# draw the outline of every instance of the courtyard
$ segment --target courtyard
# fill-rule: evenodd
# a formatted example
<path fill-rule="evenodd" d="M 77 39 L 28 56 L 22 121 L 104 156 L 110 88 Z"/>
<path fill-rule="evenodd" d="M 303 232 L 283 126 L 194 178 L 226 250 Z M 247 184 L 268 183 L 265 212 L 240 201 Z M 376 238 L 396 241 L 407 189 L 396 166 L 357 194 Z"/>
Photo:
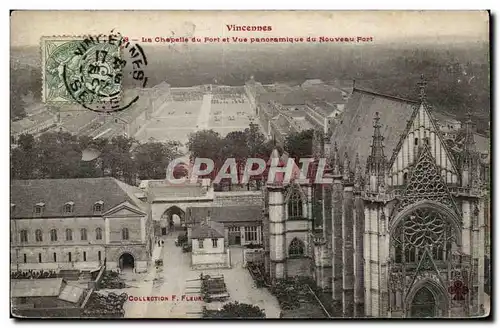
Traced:
<path fill-rule="evenodd" d="M 149 121 L 144 124 L 134 137 L 141 142 L 145 142 L 151 139 L 164 142 L 171 140 L 179 141 L 184 144 L 188 141 L 189 134 L 204 129 L 212 129 L 221 134 L 222 137 L 233 131 L 242 131 L 248 127 L 253 116 L 253 112 L 248 101 L 243 101 L 239 103 L 214 103 L 214 97 L 224 98 L 224 96 L 213 94 L 205 94 L 201 100 L 178 101 L 166 102 L 155 112 Z"/>
<path fill-rule="evenodd" d="M 129 300 L 124 304 L 125 318 L 201 318 L 203 305 L 211 309 L 221 308 L 224 303 L 236 301 L 256 305 L 265 311 L 266 318 L 279 318 L 280 308 L 277 299 L 265 288 L 257 288 L 247 269 L 242 267 L 242 248 L 236 247 L 231 247 L 231 269 L 191 270 L 191 253 L 183 253 L 181 248 L 175 246 L 176 235 L 171 234 L 164 239 L 164 246 L 156 245 L 153 254 L 153 259 L 163 259 L 163 266 L 156 268 L 153 264 L 149 269 L 147 274 L 122 273 L 122 275 L 130 287 L 119 292 L 124 292 L 133 297 L 145 297 L 158 296 L 158 301 L 139 301 Z M 230 297 L 226 302 L 213 302 L 208 304 L 200 300 L 201 293 L 199 287 L 201 283 L 199 279 L 201 272 L 205 275 L 223 275 Z"/>

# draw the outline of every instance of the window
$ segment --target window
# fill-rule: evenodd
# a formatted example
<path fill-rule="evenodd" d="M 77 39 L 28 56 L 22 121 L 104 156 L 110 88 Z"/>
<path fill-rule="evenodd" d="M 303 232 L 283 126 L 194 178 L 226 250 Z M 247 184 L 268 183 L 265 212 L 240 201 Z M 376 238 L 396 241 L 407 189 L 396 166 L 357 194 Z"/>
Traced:
<path fill-rule="evenodd" d="M 304 249 L 305 247 L 303 242 L 297 238 L 294 238 L 290 244 L 289 249 L 289 256 L 294 257 L 299 257 L 304 255 Z"/>
<path fill-rule="evenodd" d="M 96 228 L 96 240 L 102 240 L 102 229 L 100 228 Z"/>
<path fill-rule="evenodd" d="M 42 263 L 42 254 L 40 253 L 39 252 L 38 257 L 39 263 Z"/>
<path fill-rule="evenodd" d="M 54 251 L 53 256 L 53 261 L 56 262 L 57 262 L 57 255 Z"/>
<path fill-rule="evenodd" d="M 290 244 L 289 247 L 289 256 L 294 257 L 303 256 L 305 253 L 305 246 L 304 242 L 300 239 L 298 238 L 294 238 Z"/>
<path fill-rule="evenodd" d="M 83 261 L 86 261 L 87 260 L 86 253 L 84 250 L 83 255 Z"/>
<path fill-rule="evenodd" d="M 406 171 L 403 175 L 403 184 L 406 184 L 408 180 L 408 174 Z"/>
<path fill-rule="evenodd" d="M 44 210 L 45 203 L 44 203 L 40 202 L 42 203 L 37 203 L 34 208 L 35 215 L 40 216 L 43 214 L 43 210 Z"/>
<path fill-rule="evenodd" d="M 70 251 L 68 254 L 68 261 L 71 262 L 72 260 L 72 254 Z"/>
<path fill-rule="evenodd" d="M 101 213 L 103 209 L 103 201 L 99 201 L 94 204 L 93 209 L 94 213 Z"/>
<path fill-rule="evenodd" d="M 72 241 L 72 230 L 70 229 L 66 229 L 66 240 L 68 241 Z"/>
<path fill-rule="evenodd" d="M 63 209 L 63 213 L 68 214 L 73 212 L 74 204 L 73 202 L 68 202 L 64 205 Z"/>
<path fill-rule="evenodd" d="M 50 231 L 51 241 L 57 241 L 58 239 L 57 234 L 57 230 L 55 229 L 53 229 Z"/>
<path fill-rule="evenodd" d="M 245 239 L 247 242 L 251 242 L 255 241 L 255 243 L 258 239 L 257 238 L 257 227 L 255 226 L 251 226 L 253 227 L 245 227 Z"/>
<path fill-rule="evenodd" d="M 27 263 L 27 254 L 23 254 L 23 259 L 24 263 Z"/>
<path fill-rule="evenodd" d="M 124 240 L 128 240 L 129 238 L 129 232 L 128 228 L 123 228 L 122 231 L 122 239 Z"/>
<path fill-rule="evenodd" d="M 212 238 L 212 244 L 213 248 L 217 248 L 218 246 L 218 239 L 216 238 Z"/>
<path fill-rule="evenodd" d="M 27 230 L 21 230 L 20 233 L 20 241 L 23 242 L 28 242 L 28 234 Z"/>
<path fill-rule="evenodd" d="M 37 242 L 41 242 L 43 241 L 43 237 L 42 232 L 40 229 L 37 229 L 35 232 L 35 237 Z"/>
<path fill-rule="evenodd" d="M 420 139 L 416 138 L 414 140 L 414 145 L 417 146 L 418 146 L 419 140 Z"/>
<path fill-rule="evenodd" d="M 81 231 L 81 240 L 85 240 L 83 241 L 87 240 L 87 230 L 84 228 L 82 228 Z"/>
<path fill-rule="evenodd" d="M 202 249 L 203 247 L 204 249 L 203 240 L 203 239 L 198 239 L 198 248 Z"/>
<path fill-rule="evenodd" d="M 302 218 L 303 216 L 303 206 L 301 198 L 299 192 L 296 190 L 294 190 L 288 202 L 288 217 L 291 218 Z"/>
<path fill-rule="evenodd" d="M 101 261 L 101 251 L 98 251 L 98 260 Z"/>

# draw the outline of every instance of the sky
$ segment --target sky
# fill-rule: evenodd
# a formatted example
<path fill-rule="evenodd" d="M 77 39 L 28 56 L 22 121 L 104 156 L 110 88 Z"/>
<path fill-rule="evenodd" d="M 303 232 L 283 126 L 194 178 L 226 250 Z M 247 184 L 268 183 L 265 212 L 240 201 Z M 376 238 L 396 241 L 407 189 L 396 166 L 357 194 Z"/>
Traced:
<path fill-rule="evenodd" d="M 113 29 L 130 38 L 155 37 L 159 36 L 170 37 L 173 31 L 176 36 L 223 37 L 239 36 L 256 37 L 343 37 L 373 37 L 374 42 L 417 42 L 423 38 L 430 42 L 457 42 L 463 40 L 489 41 L 489 17 L 487 11 L 302 11 L 184 11 L 16 11 L 11 13 L 11 47 L 40 45 L 40 38 L 44 36 L 71 35 L 90 35 L 107 34 Z M 273 31 L 263 32 L 229 32 L 226 24 L 271 26 Z"/>

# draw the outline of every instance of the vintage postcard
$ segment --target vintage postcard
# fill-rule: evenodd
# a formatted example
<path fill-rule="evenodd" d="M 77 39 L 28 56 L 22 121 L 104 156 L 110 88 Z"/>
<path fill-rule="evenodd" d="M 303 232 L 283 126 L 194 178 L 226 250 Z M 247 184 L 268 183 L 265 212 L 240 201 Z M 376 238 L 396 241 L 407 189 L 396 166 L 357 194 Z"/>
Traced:
<path fill-rule="evenodd" d="M 47 11 L 13 11 L 11 15 L 10 172 L 10 284 L 11 316 L 15 318 L 247 318 L 488 318 L 491 301 L 491 242 L 490 19 L 488 11 Z"/>

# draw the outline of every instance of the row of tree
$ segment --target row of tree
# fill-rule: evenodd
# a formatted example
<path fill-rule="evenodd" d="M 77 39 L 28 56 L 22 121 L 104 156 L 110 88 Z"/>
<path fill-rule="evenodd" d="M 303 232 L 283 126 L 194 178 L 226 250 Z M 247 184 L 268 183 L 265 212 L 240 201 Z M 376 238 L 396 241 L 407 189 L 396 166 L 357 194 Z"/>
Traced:
<path fill-rule="evenodd" d="M 165 178 L 167 167 L 172 160 L 183 155 L 180 150 L 181 144 L 177 141 L 160 142 L 152 141 L 141 143 L 133 138 L 118 136 L 109 139 L 101 138 L 94 140 L 87 136 L 77 136 L 64 132 L 46 132 L 37 137 L 28 134 L 22 135 L 18 138 L 16 146 L 11 149 L 11 175 L 12 179 L 86 178 L 106 176 L 111 176 L 130 184 L 136 184 L 137 180 L 154 179 L 161 179 Z M 274 147 L 279 147 L 272 141 L 266 140 L 265 136 L 260 132 L 257 124 L 252 124 L 243 131 L 233 131 L 223 137 L 213 130 L 202 130 L 190 135 L 187 145 L 192 159 L 198 157 L 209 158 L 215 161 L 216 168 L 220 168 L 227 158 L 235 158 L 240 169 L 244 169 L 244 164 L 247 158 L 254 157 L 262 158 L 267 161 Z M 308 156 L 311 152 L 312 131 L 306 131 L 288 136 L 284 148 L 292 157 Z M 82 152 L 87 149 L 92 149 L 101 154 L 96 159 L 89 161 L 82 161 Z"/>
<path fill-rule="evenodd" d="M 108 139 L 103 137 L 95 140 L 87 136 L 76 136 L 66 132 L 46 132 L 37 137 L 29 134 L 22 135 L 18 138 L 16 146 L 11 149 L 11 178 L 16 179 L 33 179 L 92 178 L 104 176 L 111 176 L 130 184 L 136 184 L 137 180 L 158 179 L 165 179 L 166 169 L 172 160 L 183 155 L 180 150 L 181 144 L 177 141 L 160 142 L 152 141 L 141 143 L 133 138 L 119 136 Z M 256 124 L 252 124 L 243 131 L 234 131 L 223 137 L 213 130 L 204 130 L 191 134 L 187 144 L 191 158 L 201 157 L 212 159 L 218 169 L 227 158 L 235 158 L 243 169 L 246 158 L 257 157 L 267 160 L 273 149 L 276 145 L 271 141 L 266 140 Z M 298 134 L 292 134 L 288 137 L 284 148 L 293 156 L 299 157 L 309 155 L 312 138 L 312 131 L 306 131 Z M 87 149 L 93 149 L 101 154 L 95 159 L 90 161 L 82 161 L 82 152 Z"/>
<path fill-rule="evenodd" d="M 49 132 L 40 135 L 36 138 L 29 134 L 21 135 L 18 139 L 17 146 L 11 150 L 11 178 L 17 179 L 76 178 L 86 178 L 106 176 L 112 176 L 130 184 L 135 184 L 137 179 L 161 179 L 165 177 L 166 168 L 171 160 L 180 156 L 179 148 L 180 144 L 176 142 L 155 142 L 139 143 L 135 139 L 122 136 L 114 137 L 110 139 L 102 138 L 94 140 L 87 136 L 77 136 L 63 132 Z M 82 161 L 82 152 L 89 148 L 101 153 L 100 156 L 91 161 Z"/>
<path fill-rule="evenodd" d="M 284 149 L 289 155 L 289 156 L 298 160 L 299 158 L 311 156 L 312 148 L 313 130 L 308 130 L 297 133 L 292 133 L 287 136 L 283 148 L 272 140 L 267 140 L 263 134 L 261 133 L 257 124 L 251 123 L 249 127 L 243 131 L 234 131 L 229 133 L 224 137 L 212 130 L 203 130 L 190 134 L 187 145 L 189 150 L 191 159 L 197 158 L 211 158 L 214 162 L 215 168 L 210 177 L 214 177 L 227 159 L 233 157 L 236 161 L 240 176 L 245 166 L 247 158 L 260 158 L 266 161 L 268 160 L 273 149 L 276 147 L 281 154 Z"/>

